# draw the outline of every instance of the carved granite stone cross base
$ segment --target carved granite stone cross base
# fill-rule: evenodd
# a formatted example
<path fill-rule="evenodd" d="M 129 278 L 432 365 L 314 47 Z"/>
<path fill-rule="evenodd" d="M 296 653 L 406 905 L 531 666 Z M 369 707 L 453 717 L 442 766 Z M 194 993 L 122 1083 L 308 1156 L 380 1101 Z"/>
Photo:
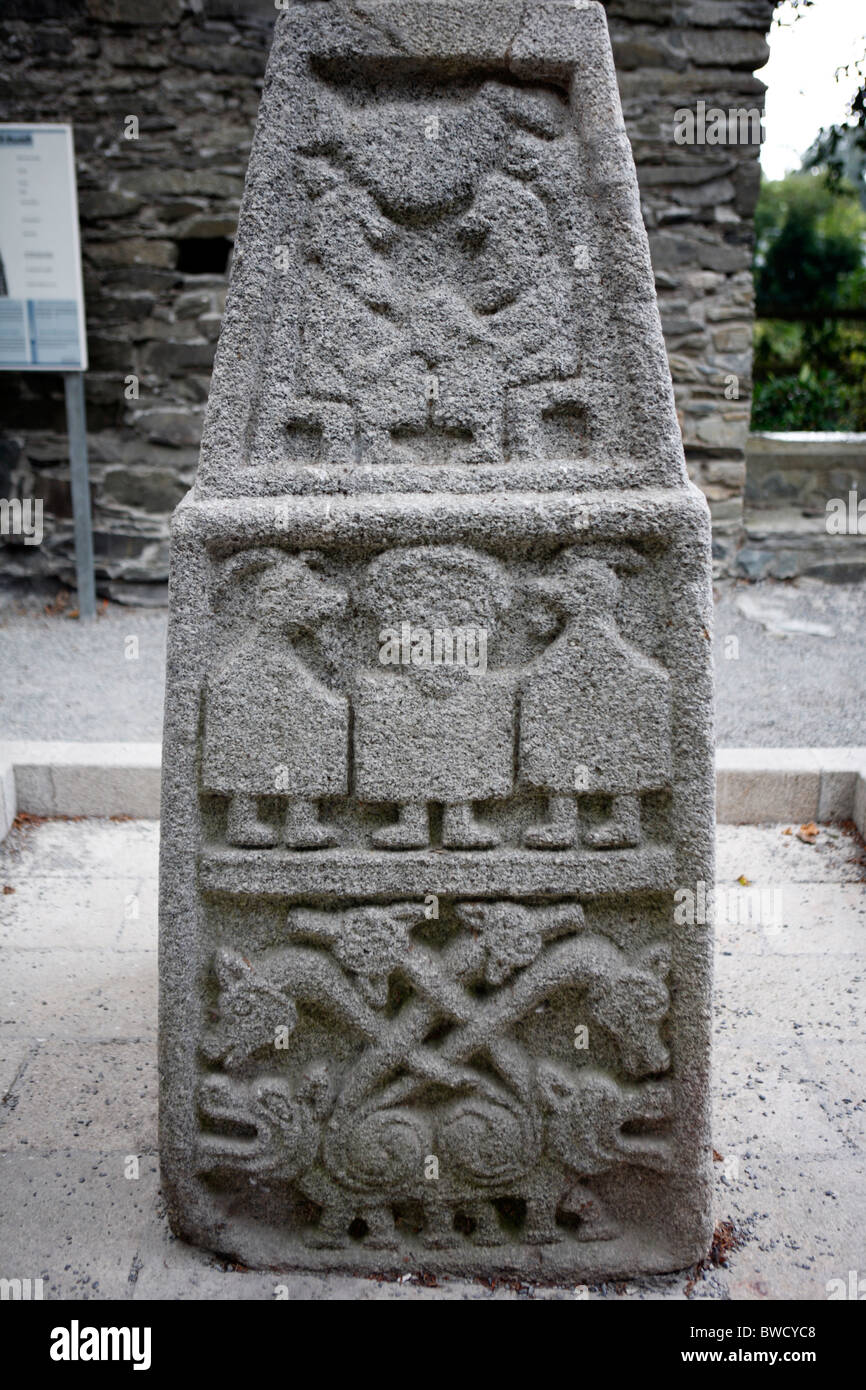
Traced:
<path fill-rule="evenodd" d="M 674 893 L 712 881 L 713 807 L 708 509 L 686 479 L 630 151 L 625 141 L 603 10 L 594 3 L 311 1 L 280 15 L 250 167 L 196 487 L 174 515 L 161 866 L 161 1145 L 164 1192 L 177 1233 L 250 1266 L 590 1279 L 682 1268 L 705 1255 L 710 1235 L 707 1112 L 710 942 L 706 925 L 674 922 Z"/>

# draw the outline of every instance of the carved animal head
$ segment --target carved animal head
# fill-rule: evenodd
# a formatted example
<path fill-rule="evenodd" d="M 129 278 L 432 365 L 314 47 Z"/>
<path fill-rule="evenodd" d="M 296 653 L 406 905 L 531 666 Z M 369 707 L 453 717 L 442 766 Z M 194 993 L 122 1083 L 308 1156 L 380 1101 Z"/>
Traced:
<path fill-rule="evenodd" d="M 321 1125 L 327 1116 L 332 1100 L 332 1087 L 326 1066 L 320 1065 L 305 1073 L 293 1096 L 289 1082 L 275 1078 L 265 1078 L 253 1086 L 218 1075 L 204 1078 L 197 1089 L 197 1101 L 202 1114 L 216 1130 L 203 1136 L 199 1144 L 204 1170 L 253 1173 L 289 1181 L 298 1178 L 314 1161 L 318 1150 Z M 255 1131 L 254 1138 L 237 1137 L 238 1127 Z M 217 1131 L 230 1129 L 228 1134 Z"/>
<path fill-rule="evenodd" d="M 666 1140 L 654 1134 L 623 1133 L 623 1126 L 656 1121 L 669 1117 L 672 1102 L 670 1088 L 664 1083 L 647 1082 L 636 1086 L 622 1085 L 609 1075 L 592 1068 L 584 1068 L 577 1074 L 568 1075 L 548 1063 L 538 1066 L 536 1079 L 542 1108 L 546 1115 L 545 1133 L 548 1152 L 571 1171 L 587 1177 L 599 1174 L 620 1161 L 632 1161 L 656 1168 L 666 1167 L 669 1161 L 669 1147 Z"/>
<path fill-rule="evenodd" d="M 287 1029 L 287 1036 L 293 1032 L 297 1022 L 297 1010 L 291 998 L 274 986 L 237 952 L 224 948 L 217 952 L 214 963 L 219 989 L 219 1023 L 207 1039 L 204 1050 L 209 1060 L 220 1061 L 229 1069 L 239 1065 L 256 1052 L 267 1045 L 274 1045 L 278 1029 Z"/>
<path fill-rule="evenodd" d="M 623 1069 L 631 1075 L 642 1076 L 665 1071 L 670 1064 L 670 1055 L 660 1036 L 660 1026 L 670 1007 L 670 996 L 665 981 L 670 968 L 670 947 L 663 942 L 645 948 L 639 953 L 636 961 L 614 977 L 601 979 L 593 984 L 587 995 L 587 1005 L 595 1017 L 614 1037 L 619 1047 Z"/>
<path fill-rule="evenodd" d="M 478 977 L 493 985 L 500 985 L 517 970 L 530 964 L 541 952 L 542 938 L 537 910 L 515 903 L 503 902 L 462 903 L 457 906 L 456 914 L 461 924 L 475 934 L 475 939 L 467 943 L 458 978 L 467 983 Z"/>
<path fill-rule="evenodd" d="M 388 998 L 388 980 L 392 970 L 405 958 L 410 931 L 426 919 L 423 903 L 401 902 L 391 904 L 358 906 L 338 912 L 325 912 L 314 909 L 298 908 L 290 910 L 287 921 L 290 930 L 309 939 L 328 942 L 334 956 L 346 970 L 355 975 L 358 988 L 371 1008 L 384 1008 Z"/>
<path fill-rule="evenodd" d="M 582 908 L 576 903 L 530 907 L 506 900 L 459 903 L 456 908 L 457 919 L 472 935 L 463 938 L 453 950 L 456 978 L 467 984 L 482 980 L 494 985 L 501 985 L 516 971 L 531 964 L 540 954 L 544 941 L 583 931 L 585 920 Z"/>

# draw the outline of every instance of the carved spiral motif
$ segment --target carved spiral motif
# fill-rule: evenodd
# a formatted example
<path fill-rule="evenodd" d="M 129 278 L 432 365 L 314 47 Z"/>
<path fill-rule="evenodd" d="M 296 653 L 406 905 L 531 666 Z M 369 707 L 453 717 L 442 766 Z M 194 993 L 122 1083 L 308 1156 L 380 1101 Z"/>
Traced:
<path fill-rule="evenodd" d="M 382 1109 L 360 1115 L 351 1113 L 332 1126 L 325 1138 L 324 1155 L 326 1166 L 340 1182 L 354 1188 L 383 1188 L 390 1190 L 423 1181 L 424 1157 L 432 1152 L 429 1126 L 423 1118 L 409 1109 Z"/>
<path fill-rule="evenodd" d="M 473 1186 L 497 1186 L 520 1178 L 537 1159 L 538 1141 L 529 1113 L 515 1102 L 475 1096 L 458 1102 L 444 1115 L 438 1129 L 436 1147 L 442 1166 L 472 1180 Z"/>

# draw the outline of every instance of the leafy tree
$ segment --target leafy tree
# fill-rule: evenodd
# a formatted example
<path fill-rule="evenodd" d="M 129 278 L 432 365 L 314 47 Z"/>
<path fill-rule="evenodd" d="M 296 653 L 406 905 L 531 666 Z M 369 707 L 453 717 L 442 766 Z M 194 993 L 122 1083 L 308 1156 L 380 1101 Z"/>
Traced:
<path fill-rule="evenodd" d="M 863 55 L 837 69 L 837 80 L 842 77 L 848 79 L 853 72 L 859 80 L 859 85 L 849 105 L 848 120 L 822 129 L 804 159 L 804 168 L 826 168 L 832 180 L 846 179 L 853 184 L 862 204 L 866 208 L 866 50 Z M 817 0 L 787 0 L 788 9 L 798 15 L 813 7 Z"/>
<path fill-rule="evenodd" d="M 755 279 L 758 317 L 755 338 L 753 428 L 768 430 L 866 430 L 866 114 L 866 56 L 837 70 L 837 77 L 857 74 L 860 81 L 845 122 L 821 130 L 803 161 L 803 172 L 762 186 L 756 217 Z M 778 22 L 809 9 L 822 0 L 790 0 L 776 13 Z"/>
<path fill-rule="evenodd" d="M 832 179 L 827 172 L 790 174 L 783 180 L 763 182 L 755 215 L 756 250 L 755 257 L 757 312 L 759 317 L 819 318 L 824 315 L 857 307 L 866 246 L 866 217 L 851 185 Z"/>
<path fill-rule="evenodd" d="M 851 185 L 825 170 L 794 174 L 762 186 L 756 216 L 755 278 L 758 320 L 755 338 L 753 428 L 768 430 L 866 430 L 866 216 Z"/>

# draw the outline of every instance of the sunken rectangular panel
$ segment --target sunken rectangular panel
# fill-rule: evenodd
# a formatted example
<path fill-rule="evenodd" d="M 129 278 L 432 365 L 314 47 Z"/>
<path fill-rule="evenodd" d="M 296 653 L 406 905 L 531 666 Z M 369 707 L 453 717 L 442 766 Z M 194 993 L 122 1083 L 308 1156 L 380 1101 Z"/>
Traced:
<path fill-rule="evenodd" d="M 593 3 L 402 3 L 291 5 L 277 26 L 240 218 L 229 299 L 214 369 L 198 482 L 202 497 L 331 492 L 627 487 L 685 482 L 684 466 L 632 156 L 624 128 L 603 9 Z"/>

